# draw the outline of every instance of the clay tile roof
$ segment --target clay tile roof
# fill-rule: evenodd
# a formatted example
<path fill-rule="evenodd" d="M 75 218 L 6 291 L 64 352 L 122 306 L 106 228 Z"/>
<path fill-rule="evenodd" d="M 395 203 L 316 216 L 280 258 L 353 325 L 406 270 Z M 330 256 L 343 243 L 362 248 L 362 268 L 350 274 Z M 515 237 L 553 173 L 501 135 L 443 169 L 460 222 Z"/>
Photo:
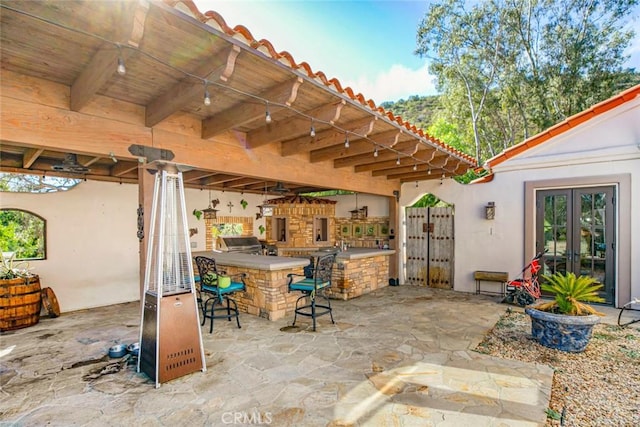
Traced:
<path fill-rule="evenodd" d="M 633 99 L 640 95 L 640 84 L 624 91 L 577 114 L 526 140 L 518 144 L 508 148 L 501 153 L 486 161 L 486 167 L 490 169 L 512 157 L 516 156 L 551 139 L 551 138 L 561 134 L 582 124 L 589 120 Z"/>
<path fill-rule="evenodd" d="M 221 15 L 214 11 L 200 12 L 192 0 L 162 0 L 173 8 L 179 3 L 184 4 L 197 19 L 220 30 L 229 36 L 245 42 L 249 46 L 257 50 L 264 48 L 273 59 L 281 62 L 284 58 L 290 67 L 295 70 L 304 69 L 308 77 L 317 80 L 338 93 L 347 95 L 348 97 L 375 112 L 376 111 L 409 130 L 420 138 L 426 138 L 446 152 L 454 155 L 472 165 L 477 166 L 475 158 L 438 141 L 425 132 L 416 132 L 416 128 L 399 116 L 395 116 L 392 112 L 387 112 L 381 107 L 377 107 L 372 99 L 366 100 L 362 93 L 355 94 L 352 88 L 348 87 L 344 88 L 337 78 L 327 79 L 326 75 L 321 71 L 314 72 L 309 64 L 305 62 L 298 64 L 290 53 L 285 51 L 277 52 L 271 43 L 265 39 L 257 41 L 246 27 L 238 25 L 233 28 L 229 27 Z"/>
<path fill-rule="evenodd" d="M 297 195 L 293 195 L 291 196 L 274 199 L 267 200 L 267 203 L 272 205 L 285 204 L 337 204 L 337 201 L 309 196 Z"/>

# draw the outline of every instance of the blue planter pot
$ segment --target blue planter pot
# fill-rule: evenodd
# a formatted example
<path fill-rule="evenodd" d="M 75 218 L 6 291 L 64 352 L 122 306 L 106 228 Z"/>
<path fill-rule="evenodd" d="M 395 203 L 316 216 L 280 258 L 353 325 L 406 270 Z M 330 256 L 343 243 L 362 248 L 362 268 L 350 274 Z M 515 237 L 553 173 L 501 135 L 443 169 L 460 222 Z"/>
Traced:
<path fill-rule="evenodd" d="M 600 322 L 600 317 L 595 315 L 581 316 L 574 316 L 550 313 L 537 310 L 533 308 L 526 308 L 524 312 L 531 317 L 532 325 L 532 336 L 541 344 L 548 347 L 568 352 L 582 352 L 586 347 L 591 337 L 593 326 Z"/>

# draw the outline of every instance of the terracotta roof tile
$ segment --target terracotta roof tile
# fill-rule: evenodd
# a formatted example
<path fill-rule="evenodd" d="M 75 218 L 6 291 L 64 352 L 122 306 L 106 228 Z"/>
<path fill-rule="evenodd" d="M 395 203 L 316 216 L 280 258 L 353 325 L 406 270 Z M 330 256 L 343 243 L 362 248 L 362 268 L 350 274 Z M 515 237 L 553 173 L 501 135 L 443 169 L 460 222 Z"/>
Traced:
<path fill-rule="evenodd" d="M 254 49 L 264 51 L 273 59 L 281 62 L 285 61 L 289 67 L 295 70 L 303 69 L 307 76 L 320 82 L 341 94 L 345 94 L 351 99 L 388 118 L 409 130 L 421 138 L 427 139 L 447 152 L 454 155 L 477 167 L 477 163 L 473 157 L 459 151 L 441 142 L 407 122 L 399 116 L 395 116 L 392 112 L 388 112 L 382 107 L 377 107 L 374 101 L 370 99 L 366 100 L 362 93 L 355 94 L 351 87 L 343 87 L 337 78 L 328 79 L 322 71 L 314 72 L 308 62 L 297 63 L 291 54 L 287 51 L 277 52 L 271 43 L 267 39 L 256 40 L 248 29 L 241 25 L 237 25 L 233 28 L 229 27 L 221 15 L 214 11 L 200 12 L 192 0 L 162 0 L 173 8 L 179 3 L 184 4 L 197 19 L 217 29 L 231 37 L 238 39 Z"/>
<path fill-rule="evenodd" d="M 606 100 L 595 105 L 588 109 L 576 114 L 540 133 L 518 144 L 508 148 L 501 153 L 488 160 L 486 164 L 488 168 L 494 167 L 510 158 L 522 153 L 547 141 L 552 138 L 580 125 L 597 116 L 606 112 L 635 98 L 640 95 L 640 85 L 636 85 Z"/>

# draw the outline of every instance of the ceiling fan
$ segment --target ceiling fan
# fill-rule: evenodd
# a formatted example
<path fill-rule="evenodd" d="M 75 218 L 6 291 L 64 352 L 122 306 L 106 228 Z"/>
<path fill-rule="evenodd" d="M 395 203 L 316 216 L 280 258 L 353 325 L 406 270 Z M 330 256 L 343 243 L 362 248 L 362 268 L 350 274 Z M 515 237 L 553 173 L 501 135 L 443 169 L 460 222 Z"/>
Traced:
<path fill-rule="evenodd" d="M 273 192 L 283 194 L 290 192 L 290 190 L 284 186 L 285 185 L 281 182 L 277 182 L 275 186 L 270 188 L 270 191 Z"/>
<path fill-rule="evenodd" d="M 78 163 L 76 154 L 67 153 L 65 157 L 61 164 L 53 165 L 52 168 L 55 171 L 66 172 L 70 173 L 81 174 L 89 172 L 90 170 L 89 168 Z"/>

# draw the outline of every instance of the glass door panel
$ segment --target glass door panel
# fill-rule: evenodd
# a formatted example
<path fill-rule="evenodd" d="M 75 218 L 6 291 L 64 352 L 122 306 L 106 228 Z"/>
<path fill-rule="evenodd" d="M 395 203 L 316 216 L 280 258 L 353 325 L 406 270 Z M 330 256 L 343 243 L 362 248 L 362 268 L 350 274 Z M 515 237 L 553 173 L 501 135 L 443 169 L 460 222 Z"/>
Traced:
<path fill-rule="evenodd" d="M 573 272 L 577 275 L 587 275 L 595 278 L 604 285 L 600 295 L 609 303 L 613 303 L 614 287 L 614 187 L 597 187 L 593 188 L 564 189 L 539 191 L 537 197 L 536 252 L 548 250 L 543 259 L 543 274 Z"/>
<path fill-rule="evenodd" d="M 573 271 L 578 275 L 585 275 L 593 277 L 604 285 L 599 295 L 609 302 L 613 302 L 614 291 L 613 274 L 613 229 L 612 225 L 613 219 L 613 187 L 604 187 L 603 188 L 581 189 L 574 190 L 576 201 L 575 205 L 576 215 L 579 219 L 579 226 L 580 232 L 575 245 L 574 262 Z"/>

